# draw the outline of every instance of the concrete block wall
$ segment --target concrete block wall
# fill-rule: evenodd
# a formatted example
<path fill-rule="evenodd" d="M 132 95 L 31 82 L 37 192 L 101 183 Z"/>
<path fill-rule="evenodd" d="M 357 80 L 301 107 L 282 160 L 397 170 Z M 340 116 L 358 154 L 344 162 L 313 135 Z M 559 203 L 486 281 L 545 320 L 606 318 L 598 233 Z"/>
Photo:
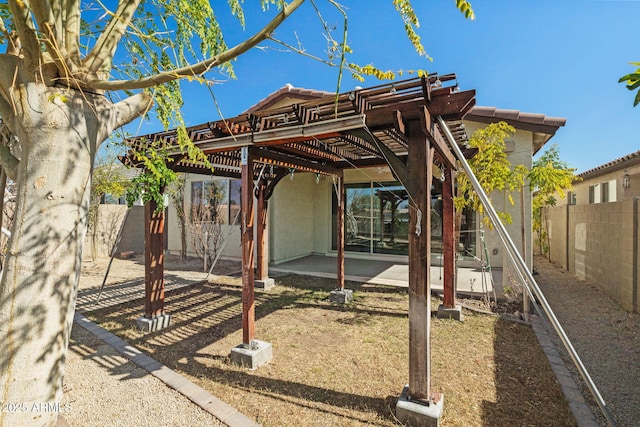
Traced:
<path fill-rule="evenodd" d="M 127 205 L 114 205 L 104 204 L 99 206 L 98 220 L 95 230 L 91 230 L 86 234 L 83 255 L 83 259 L 91 258 L 95 249 L 95 257 L 109 257 L 127 211 Z M 144 206 L 133 206 L 130 210 L 123 228 L 120 242 L 117 249 L 117 253 L 133 251 L 138 254 L 144 253 Z M 95 248 L 93 245 L 93 238 L 95 232 Z"/>
<path fill-rule="evenodd" d="M 567 244 L 568 235 L 567 234 L 567 211 L 566 206 L 559 208 L 547 210 L 545 220 L 549 237 L 551 243 L 549 247 L 549 256 L 556 264 L 561 266 L 565 269 L 568 269 Z M 538 252 L 539 250 L 539 245 L 535 245 Z"/>
<path fill-rule="evenodd" d="M 638 264 L 640 260 L 638 253 L 638 207 L 639 199 L 633 198 L 618 202 L 568 206 L 561 206 L 547 209 L 550 228 L 550 260 L 564 267 L 574 275 L 600 288 L 613 298 L 627 311 L 638 311 Z"/>

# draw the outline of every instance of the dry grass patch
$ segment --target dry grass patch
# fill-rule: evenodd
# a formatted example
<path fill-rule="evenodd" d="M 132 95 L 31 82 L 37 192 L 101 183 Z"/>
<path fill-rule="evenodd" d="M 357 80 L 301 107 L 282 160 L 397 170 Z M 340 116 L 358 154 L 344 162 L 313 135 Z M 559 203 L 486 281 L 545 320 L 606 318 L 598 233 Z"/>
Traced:
<path fill-rule="evenodd" d="M 267 366 L 251 371 L 234 366 L 228 358 L 231 348 L 242 342 L 241 321 L 241 293 L 239 279 L 218 278 L 216 283 L 205 283 L 173 291 L 167 295 L 166 307 L 172 316 L 172 326 L 161 333 L 143 334 L 135 329 L 135 320 L 143 311 L 143 301 L 139 300 L 88 314 L 92 319 L 185 376 L 265 426 L 352 426 L 363 425 L 398 426 L 394 414 L 395 402 L 408 378 L 408 298 L 406 289 L 348 282 L 347 287 L 354 290 L 354 303 L 339 305 L 328 302 L 328 292 L 336 284 L 333 280 L 290 275 L 276 278 L 277 286 L 268 292 L 256 294 L 256 337 L 273 344 L 274 358 Z M 569 409 L 533 332 L 528 326 L 503 320 L 499 317 L 465 312 L 465 322 L 432 319 L 432 388 L 446 395 L 442 426 L 507 425 L 575 425 Z M 432 301 L 435 310 L 439 301 Z"/>

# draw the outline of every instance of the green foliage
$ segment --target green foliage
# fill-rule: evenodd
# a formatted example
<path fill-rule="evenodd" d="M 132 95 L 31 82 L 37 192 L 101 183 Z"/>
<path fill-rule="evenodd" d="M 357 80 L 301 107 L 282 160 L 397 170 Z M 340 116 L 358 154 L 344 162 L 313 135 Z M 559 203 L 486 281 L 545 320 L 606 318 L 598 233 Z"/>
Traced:
<path fill-rule="evenodd" d="M 125 167 L 120 164 L 113 163 L 109 164 L 100 165 L 94 168 L 92 179 L 92 185 L 91 196 L 92 202 L 99 202 L 103 195 L 109 194 L 115 197 L 119 197 L 125 194 L 126 188 L 128 184 L 124 172 Z"/>
<path fill-rule="evenodd" d="M 432 58 L 427 53 L 416 30 L 420 27 L 419 21 L 410 0 L 393 0 L 393 4 L 403 20 L 405 31 L 409 40 L 418 54 L 427 57 L 431 62 Z M 473 20 L 475 17 L 471 4 L 467 1 L 463 0 L 456 0 L 456 6 L 460 12 L 464 14 L 465 18 Z"/>
<path fill-rule="evenodd" d="M 512 169 L 505 150 L 505 138 L 512 136 L 516 129 L 504 122 L 491 123 L 487 127 L 475 131 L 468 141 L 470 146 L 478 149 L 477 154 L 469 161 L 469 165 L 484 191 L 489 195 L 495 191 L 506 191 L 509 202 L 513 205 L 514 203 L 511 193 L 522 188 L 524 184 L 524 179 L 527 173 L 527 168 L 522 165 L 517 165 Z M 454 203 L 459 212 L 467 206 L 477 212 L 482 214 L 484 210 L 481 202 L 466 174 L 460 174 L 457 179 L 458 185 L 458 196 L 454 198 Z M 508 212 L 496 212 L 503 222 L 511 223 L 512 219 Z M 487 225 L 490 225 L 486 217 Z"/>
<path fill-rule="evenodd" d="M 117 158 L 120 148 L 117 144 L 106 142 L 102 146 L 99 154 L 96 159 L 92 175 L 91 198 L 91 203 L 99 203 L 103 195 L 108 194 L 119 197 L 124 194 L 129 183 L 125 173 L 126 168 Z"/>
<path fill-rule="evenodd" d="M 626 88 L 632 91 L 636 91 L 636 95 L 634 99 L 634 107 L 640 103 L 640 62 L 632 62 L 631 65 L 638 67 L 633 73 L 628 74 L 624 76 L 619 79 L 619 83 L 626 83 Z"/>
<path fill-rule="evenodd" d="M 534 193 L 532 204 L 533 215 L 532 222 L 533 231 L 537 233 L 539 243 L 543 253 L 548 252 L 548 234 L 543 216 L 544 208 L 555 206 L 557 202 L 556 195 L 562 198 L 566 196 L 565 192 L 573 190 L 573 183 L 582 179 L 575 175 L 576 168 L 572 168 L 564 161 L 560 159 L 558 146 L 554 144 L 547 149 L 534 163 L 527 177 L 529 179 L 531 189 Z"/>
<path fill-rule="evenodd" d="M 156 213 L 164 210 L 164 191 L 167 186 L 175 180 L 177 175 L 167 165 L 166 161 L 171 159 L 164 150 L 157 147 L 153 147 L 145 153 L 136 154 L 136 160 L 140 162 L 144 165 L 144 172 L 132 180 L 132 184 L 127 191 L 126 197 L 128 206 L 131 207 L 138 199 L 142 198 L 143 202 L 153 201 L 156 205 Z"/>

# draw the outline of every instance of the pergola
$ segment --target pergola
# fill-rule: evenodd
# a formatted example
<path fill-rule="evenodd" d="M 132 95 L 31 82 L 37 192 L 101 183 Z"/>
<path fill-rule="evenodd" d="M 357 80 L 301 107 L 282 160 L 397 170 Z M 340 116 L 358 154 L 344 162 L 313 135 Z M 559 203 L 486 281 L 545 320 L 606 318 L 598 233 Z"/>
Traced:
<path fill-rule="evenodd" d="M 279 181 L 293 171 L 300 171 L 335 177 L 338 205 L 337 238 L 337 287 L 344 290 L 344 226 L 345 204 L 343 170 L 352 168 L 387 166 L 405 189 L 409 204 L 409 368 L 408 395 L 412 401 L 432 402 L 430 382 L 430 219 L 432 179 L 436 165 L 438 177 L 443 177 L 443 257 L 444 307 L 455 308 L 454 251 L 454 217 L 453 194 L 456 159 L 437 117 L 441 117 L 458 145 L 464 150 L 466 139 L 462 118 L 475 105 L 475 90 L 460 91 L 455 74 L 421 77 L 343 93 L 323 96 L 276 108 L 256 109 L 234 118 L 201 124 L 186 129 L 193 143 L 206 154 L 213 169 L 189 161 L 176 147 L 177 135 L 175 130 L 139 137 L 129 142 L 135 150 L 142 150 L 149 145 L 161 146 L 169 151 L 174 159 L 170 166 L 175 171 L 241 178 L 242 294 L 242 313 L 243 344 L 248 347 L 254 338 L 254 281 L 268 278 L 268 258 L 265 252 L 268 201 Z M 151 318 L 163 313 L 163 214 L 154 214 L 155 206 L 148 204 L 146 208 L 146 294 L 145 317 Z M 133 153 L 129 152 L 126 161 L 135 165 Z"/>

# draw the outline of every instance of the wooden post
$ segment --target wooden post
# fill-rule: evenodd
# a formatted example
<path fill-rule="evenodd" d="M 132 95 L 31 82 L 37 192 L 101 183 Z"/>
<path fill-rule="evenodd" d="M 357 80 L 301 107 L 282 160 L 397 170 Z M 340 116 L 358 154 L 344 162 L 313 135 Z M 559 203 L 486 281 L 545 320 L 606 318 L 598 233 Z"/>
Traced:
<path fill-rule="evenodd" d="M 254 288 L 254 234 L 253 226 L 254 222 L 253 189 L 253 160 L 250 151 L 247 147 L 241 147 L 241 154 L 241 220 L 242 270 L 242 316 L 243 338 L 243 345 L 249 346 L 255 335 L 255 311 Z"/>
<path fill-rule="evenodd" d="M 430 211 L 433 152 L 426 136 L 421 130 L 419 122 L 410 122 L 408 132 L 409 139 L 407 168 L 408 172 L 408 180 L 411 185 L 410 198 L 409 249 L 409 386 L 408 394 L 411 400 L 418 400 L 429 401 L 431 397 L 430 370 L 430 322 L 431 318 L 430 295 Z"/>
<path fill-rule="evenodd" d="M 453 197 L 454 181 L 453 170 L 447 166 L 445 173 L 445 180 L 442 186 L 443 216 L 442 214 L 443 246 L 443 285 L 444 293 L 443 304 L 445 308 L 455 308 L 455 247 L 455 232 L 454 228 L 455 220 L 455 211 Z"/>
<path fill-rule="evenodd" d="M 268 279 L 268 253 L 267 249 L 268 245 L 268 202 L 265 197 L 266 183 L 262 181 L 258 184 L 257 207 L 257 226 L 256 234 L 257 252 L 256 256 L 257 260 L 256 264 L 256 275 L 258 280 L 264 280 Z"/>
<path fill-rule="evenodd" d="M 150 319 L 156 316 L 164 314 L 164 223 L 164 211 L 155 212 L 157 205 L 153 200 L 145 204 L 145 312 L 144 317 Z"/>
<path fill-rule="evenodd" d="M 381 192 L 381 196 L 379 198 L 379 233 L 380 233 L 378 241 L 383 243 L 384 239 L 384 211 L 386 203 L 384 196 Z"/>
<path fill-rule="evenodd" d="M 344 252 L 345 236 L 344 227 L 345 205 L 345 198 L 344 177 L 338 177 L 337 190 L 337 204 L 338 202 L 337 211 L 337 276 L 338 286 L 340 290 L 344 291 L 345 280 L 344 263 Z"/>

